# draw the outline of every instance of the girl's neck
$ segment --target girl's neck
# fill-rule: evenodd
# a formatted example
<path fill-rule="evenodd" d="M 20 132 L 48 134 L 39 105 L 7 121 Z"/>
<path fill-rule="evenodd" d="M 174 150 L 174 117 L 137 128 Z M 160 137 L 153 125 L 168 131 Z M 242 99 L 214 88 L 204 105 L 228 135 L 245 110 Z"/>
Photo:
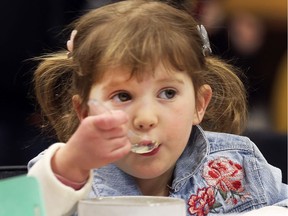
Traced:
<path fill-rule="evenodd" d="M 171 185 L 172 180 L 173 172 L 174 169 L 170 169 L 172 170 L 169 170 L 162 175 L 156 178 L 152 179 L 142 179 L 136 178 L 136 182 L 139 188 L 143 195 L 150 196 L 169 196 L 169 189 L 168 185 Z"/>

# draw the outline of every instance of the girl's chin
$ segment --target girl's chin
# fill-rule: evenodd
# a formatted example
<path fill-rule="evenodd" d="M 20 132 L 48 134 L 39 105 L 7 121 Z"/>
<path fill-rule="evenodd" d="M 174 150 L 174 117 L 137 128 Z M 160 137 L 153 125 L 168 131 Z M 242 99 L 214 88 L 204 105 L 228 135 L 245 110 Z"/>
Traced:
<path fill-rule="evenodd" d="M 156 167 L 154 168 L 150 166 L 151 167 L 138 167 L 133 170 L 128 171 L 130 172 L 123 170 L 123 171 L 136 178 L 141 179 L 154 179 L 159 177 L 163 175 L 167 172 L 167 167 L 161 167 L 163 168 Z"/>

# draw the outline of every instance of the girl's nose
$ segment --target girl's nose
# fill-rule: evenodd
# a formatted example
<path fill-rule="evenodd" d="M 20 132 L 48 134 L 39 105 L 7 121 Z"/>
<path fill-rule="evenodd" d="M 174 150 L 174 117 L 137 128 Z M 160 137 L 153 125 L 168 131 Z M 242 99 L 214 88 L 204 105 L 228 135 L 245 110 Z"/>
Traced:
<path fill-rule="evenodd" d="M 158 123 L 158 119 L 156 114 L 157 113 L 153 111 L 152 108 L 147 107 L 145 108 L 140 108 L 137 113 L 133 121 L 134 127 L 139 130 L 148 130 L 154 128 Z"/>

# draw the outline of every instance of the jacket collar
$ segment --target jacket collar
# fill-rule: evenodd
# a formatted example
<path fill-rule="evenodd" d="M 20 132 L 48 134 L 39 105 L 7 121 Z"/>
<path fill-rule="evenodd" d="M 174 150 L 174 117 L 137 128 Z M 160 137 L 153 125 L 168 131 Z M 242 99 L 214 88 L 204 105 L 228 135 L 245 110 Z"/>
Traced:
<path fill-rule="evenodd" d="M 191 178 L 203 163 L 210 150 L 209 148 L 208 141 L 203 130 L 200 126 L 194 126 L 192 130 L 190 138 L 186 147 L 180 158 L 178 159 L 174 172 L 174 178 L 170 187 L 170 189 L 174 192 L 176 192 L 180 190 L 185 183 L 187 179 Z"/>

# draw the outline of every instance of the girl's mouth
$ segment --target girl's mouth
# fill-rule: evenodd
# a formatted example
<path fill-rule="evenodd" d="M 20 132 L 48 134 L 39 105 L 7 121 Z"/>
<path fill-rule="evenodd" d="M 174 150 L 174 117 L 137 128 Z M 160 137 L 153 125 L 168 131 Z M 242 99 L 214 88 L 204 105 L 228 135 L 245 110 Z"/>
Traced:
<path fill-rule="evenodd" d="M 135 153 L 143 155 L 143 154 L 147 154 L 155 152 L 153 151 L 157 149 L 158 149 L 160 143 L 159 143 L 155 141 L 148 140 L 144 140 L 138 143 L 132 144 L 132 146 L 131 151 Z"/>
<path fill-rule="evenodd" d="M 141 156 L 152 156 L 158 153 L 158 152 L 160 148 L 160 144 L 158 144 L 156 148 L 155 146 L 152 151 L 145 153 L 140 153 Z"/>

